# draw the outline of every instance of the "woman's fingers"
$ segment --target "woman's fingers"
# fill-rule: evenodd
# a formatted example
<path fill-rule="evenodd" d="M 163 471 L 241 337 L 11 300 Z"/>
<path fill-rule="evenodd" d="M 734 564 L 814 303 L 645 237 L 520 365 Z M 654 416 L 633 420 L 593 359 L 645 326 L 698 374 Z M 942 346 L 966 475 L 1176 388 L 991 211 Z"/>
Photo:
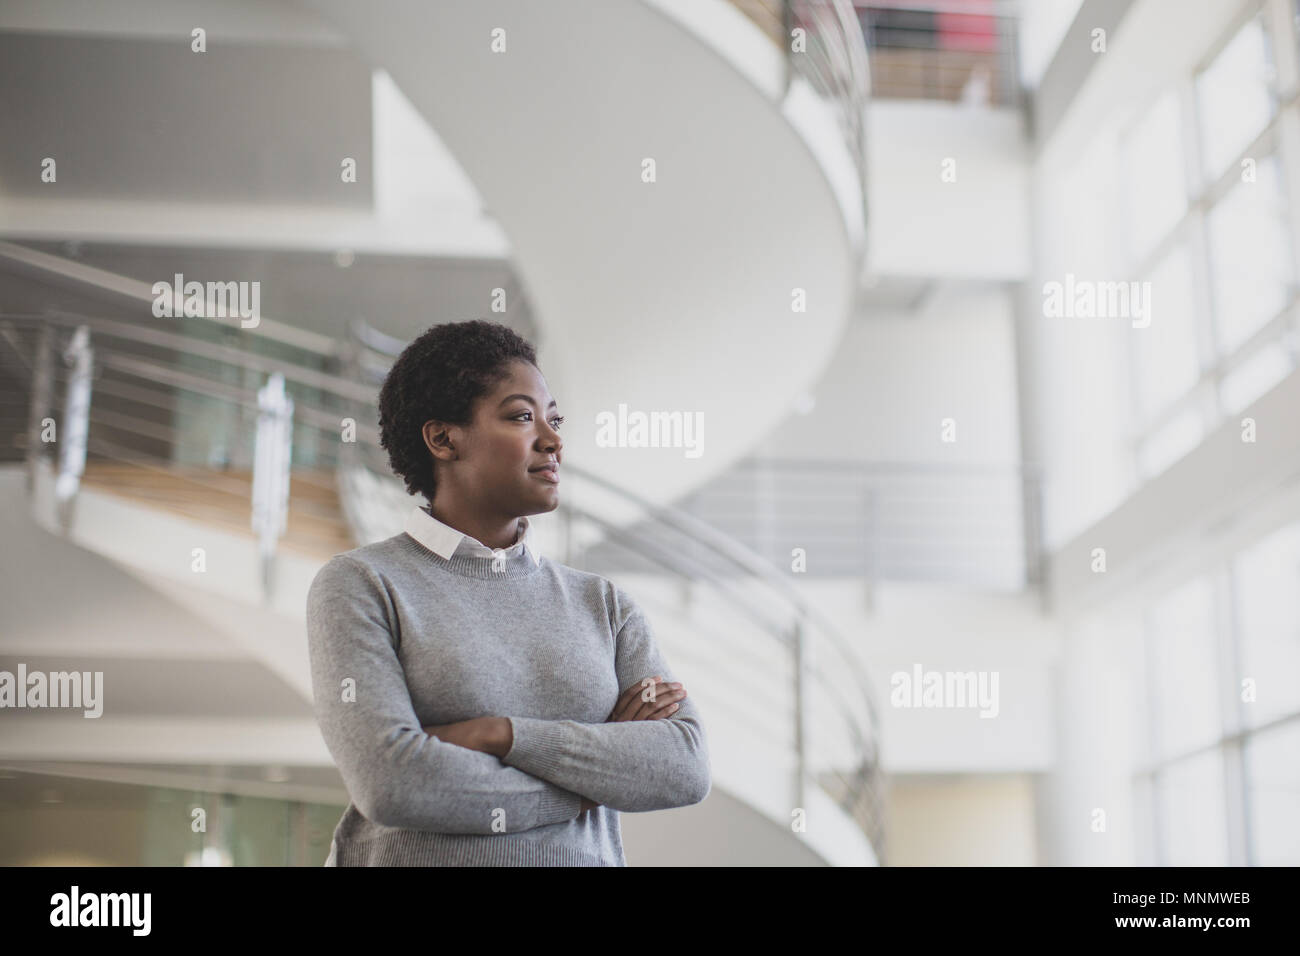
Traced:
<path fill-rule="evenodd" d="M 686 695 L 685 689 L 680 687 L 673 689 L 671 685 L 662 685 L 665 692 L 657 692 L 655 701 L 642 701 L 638 700 L 639 706 L 630 719 L 637 720 L 657 719 L 668 716 L 679 708 L 680 702 Z"/>
<path fill-rule="evenodd" d="M 662 681 L 662 677 L 646 678 L 623 691 L 613 711 L 608 719 L 612 721 L 646 719 L 640 714 L 658 711 L 666 698 L 673 691 L 673 686 Z M 654 701 L 642 701 L 643 696 L 654 696 Z M 653 685 L 653 693 L 648 692 Z"/>
<path fill-rule="evenodd" d="M 624 720 L 631 719 L 631 715 L 639 705 L 639 698 L 645 687 L 649 681 L 660 681 L 659 677 L 645 679 L 626 689 L 621 693 L 610 720 Z"/>
<path fill-rule="evenodd" d="M 676 703 L 686 694 L 680 682 L 667 683 L 657 678 L 662 682 L 655 684 L 651 693 L 649 678 L 638 686 L 631 689 L 634 693 L 624 719 L 633 720 L 644 720 L 667 716 L 677 709 Z"/>

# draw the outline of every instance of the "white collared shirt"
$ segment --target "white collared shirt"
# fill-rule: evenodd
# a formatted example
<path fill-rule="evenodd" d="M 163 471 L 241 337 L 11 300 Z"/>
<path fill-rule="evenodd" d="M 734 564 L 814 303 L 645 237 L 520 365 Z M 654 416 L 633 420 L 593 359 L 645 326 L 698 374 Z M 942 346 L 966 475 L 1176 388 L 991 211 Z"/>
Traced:
<path fill-rule="evenodd" d="M 488 547 L 478 540 L 453 528 L 437 519 L 423 506 L 415 505 L 410 512 L 404 530 L 424 546 L 445 559 L 449 559 L 455 554 L 460 554 L 494 559 L 499 567 L 504 560 L 515 557 L 522 552 L 527 554 L 536 566 L 540 564 L 541 556 L 538 550 L 526 515 L 519 519 L 519 529 L 515 543 L 506 548 L 494 549 Z"/>

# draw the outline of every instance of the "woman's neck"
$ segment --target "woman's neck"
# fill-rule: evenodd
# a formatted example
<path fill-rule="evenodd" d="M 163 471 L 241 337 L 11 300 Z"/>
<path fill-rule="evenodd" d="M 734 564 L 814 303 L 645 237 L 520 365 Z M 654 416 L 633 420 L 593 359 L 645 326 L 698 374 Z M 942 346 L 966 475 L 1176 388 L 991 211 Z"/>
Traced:
<path fill-rule="evenodd" d="M 517 516 L 501 519 L 485 518 L 480 515 L 458 514 L 453 511 L 443 511 L 441 505 L 428 505 L 428 510 L 433 517 L 452 528 L 477 540 L 486 546 L 494 549 L 510 547 L 516 543 L 519 535 L 521 519 Z"/>

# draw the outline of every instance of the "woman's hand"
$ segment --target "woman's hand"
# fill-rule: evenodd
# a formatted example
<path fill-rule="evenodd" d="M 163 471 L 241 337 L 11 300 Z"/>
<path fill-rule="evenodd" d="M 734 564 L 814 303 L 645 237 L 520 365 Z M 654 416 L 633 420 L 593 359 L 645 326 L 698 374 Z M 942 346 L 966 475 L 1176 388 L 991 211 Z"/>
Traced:
<path fill-rule="evenodd" d="M 686 691 L 680 682 L 664 683 L 661 677 L 657 675 L 651 678 L 646 678 L 626 689 L 620 696 L 606 722 L 661 719 L 669 716 L 678 709 L 680 700 L 686 696 Z M 582 797 L 580 814 L 601 805 Z"/>
<path fill-rule="evenodd" d="M 681 682 L 663 683 L 661 676 L 647 677 L 623 691 L 606 722 L 660 719 L 668 717 L 678 709 L 680 700 L 688 695 Z"/>
<path fill-rule="evenodd" d="M 502 757 L 508 753 L 513 743 L 513 733 L 508 719 L 503 717 L 481 717 L 442 725 L 432 725 L 421 727 L 425 733 L 445 742 Z"/>
<path fill-rule="evenodd" d="M 679 709 L 679 701 L 688 695 L 681 682 L 665 683 L 660 676 L 646 678 L 623 691 L 605 722 L 664 719 Z M 513 734 L 509 719 L 502 717 L 481 717 L 440 725 L 429 725 L 421 728 L 425 733 L 445 742 L 502 757 L 506 755 L 513 745 Z M 597 808 L 600 804 L 582 796 L 580 813 Z"/>

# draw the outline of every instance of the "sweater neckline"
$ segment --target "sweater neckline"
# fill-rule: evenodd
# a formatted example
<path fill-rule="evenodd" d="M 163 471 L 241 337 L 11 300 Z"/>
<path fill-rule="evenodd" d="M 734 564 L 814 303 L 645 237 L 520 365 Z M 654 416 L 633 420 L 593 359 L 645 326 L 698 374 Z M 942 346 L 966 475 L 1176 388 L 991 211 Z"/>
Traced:
<path fill-rule="evenodd" d="M 404 530 L 397 536 L 399 545 L 404 551 L 424 560 L 443 571 L 459 576 L 488 580 L 511 580 L 525 578 L 540 570 L 541 564 L 535 562 L 524 548 L 511 557 L 502 555 L 500 559 L 474 555 L 454 554 L 449 558 L 445 558 L 425 546 Z M 545 555 L 541 555 L 542 562 L 546 560 Z"/>

